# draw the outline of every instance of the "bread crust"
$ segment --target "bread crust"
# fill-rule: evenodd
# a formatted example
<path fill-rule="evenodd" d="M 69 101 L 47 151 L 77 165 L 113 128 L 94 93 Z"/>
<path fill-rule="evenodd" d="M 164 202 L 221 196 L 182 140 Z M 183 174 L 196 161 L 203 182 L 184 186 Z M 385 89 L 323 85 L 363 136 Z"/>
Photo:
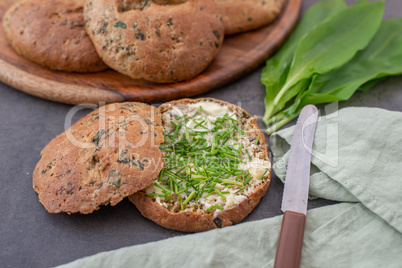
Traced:
<path fill-rule="evenodd" d="M 212 0 L 173 0 L 169 1 L 155 0 L 142 1 L 126 0 L 87 0 L 84 10 L 87 31 L 94 44 L 97 51 L 107 65 L 117 71 L 134 79 L 142 79 L 158 83 L 172 83 L 191 79 L 206 69 L 221 47 L 224 35 L 223 25 Z"/>
<path fill-rule="evenodd" d="M 270 183 L 271 171 L 271 167 L 267 176 L 268 180 L 263 180 L 253 193 L 249 194 L 247 198 L 234 207 L 213 213 L 199 212 L 190 212 L 186 211 L 174 212 L 169 210 L 155 201 L 151 197 L 147 197 L 145 190 L 140 191 L 128 197 L 132 201 L 143 216 L 166 228 L 186 232 L 199 232 L 229 226 L 238 223 L 242 220 L 256 207 L 260 200 L 266 193 Z M 218 100 L 211 98 L 202 98 L 200 99 L 183 99 L 166 103 L 160 106 L 159 110 L 162 114 L 173 106 L 184 104 L 195 103 L 205 101 L 210 101 L 225 105 L 232 111 L 238 110 L 244 117 L 251 118 L 251 115 L 241 108 L 228 102 Z M 257 118 L 253 117 L 252 123 L 249 130 L 253 130 L 252 135 L 260 135 L 260 143 L 262 148 L 264 148 L 264 159 L 269 160 L 267 147 L 265 138 L 256 123 Z"/>
<path fill-rule="evenodd" d="M 4 16 L 3 20 L 3 24 L 7 39 L 17 53 L 34 62 L 41 65 L 55 70 L 71 72 L 98 72 L 106 69 L 107 67 L 98 55 L 84 28 L 83 8 L 81 2 L 77 0 L 20 0 L 10 7 Z"/>
<path fill-rule="evenodd" d="M 246 0 L 248 1 L 240 0 L 214 0 L 222 17 L 225 29 L 225 34 L 229 35 L 248 31 L 256 29 L 269 24 L 279 15 L 285 0 Z"/>
<path fill-rule="evenodd" d="M 140 103 L 110 104 L 95 110 L 75 123 L 70 129 L 53 139 L 41 152 L 41 158 L 36 167 L 33 174 L 33 188 L 38 193 L 39 199 L 49 213 L 67 212 L 69 214 L 79 212 L 85 214 L 91 213 L 102 205 L 110 204 L 114 206 L 124 198 L 148 186 L 159 173 L 163 166 L 162 155 L 159 146 L 163 141 L 163 130 L 161 126 L 161 118 L 158 112 L 154 107 Z"/>

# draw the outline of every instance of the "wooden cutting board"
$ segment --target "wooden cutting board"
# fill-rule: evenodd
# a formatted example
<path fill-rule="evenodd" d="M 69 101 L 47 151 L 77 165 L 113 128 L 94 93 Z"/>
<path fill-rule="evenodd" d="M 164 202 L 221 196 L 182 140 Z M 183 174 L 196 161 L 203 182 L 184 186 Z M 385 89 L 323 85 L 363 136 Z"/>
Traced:
<path fill-rule="evenodd" d="M 140 80 L 134 80 L 112 70 L 91 74 L 68 73 L 50 70 L 33 63 L 18 55 L 7 42 L 2 25 L 0 27 L 0 81 L 26 93 L 52 101 L 72 104 L 110 102 L 116 102 L 128 100 L 152 103 L 193 96 L 224 85 L 251 71 L 257 67 L 282 44 L 293 28 L 298 18 L 302 0 L 288 0 L 279 18 L 271 25 L 252 32 L 226 37 L 222 48 L 210 66 L 200 75 L 189 81 L 172 84 L 158 84 Z M 6 10 L 14 1 L 10 0 L 0 0 L 0 18 L 2 18 Z"/>

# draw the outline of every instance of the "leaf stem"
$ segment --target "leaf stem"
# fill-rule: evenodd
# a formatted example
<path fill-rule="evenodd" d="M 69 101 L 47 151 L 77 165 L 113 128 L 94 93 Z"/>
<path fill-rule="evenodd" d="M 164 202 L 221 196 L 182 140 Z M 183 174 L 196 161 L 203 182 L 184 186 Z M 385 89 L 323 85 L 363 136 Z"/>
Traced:
<path fill-rule="evenodd" d="M 288 116 L 286 117 L 275 124 L 266 130 L 266 132 L 269 136 L 271 134 L 285 125 L 294 119 L 298 116 L 298 114 L 294 114 L 296 115 Z"/>
<path fill-rule="evenodd" d="M 266 109 L 263 119 L 267 126 L 269 121 L 273 119 L 270 118 L 274 115 L 276 106 L 278 105 L 283 96 L 289 88 L 294 85 L 294 81 L 293 83 L 294 78 L 288 80 L 275 97 L 271 102 L 271 103 Z"/>
<path fill-rule="evenodd" d="M 277 105 L 278 105 L 281 99 L 286 92 L 294 83 L 293 84 L 293 79 L 290 80 L 285 83 L 285 84 L 278 93 L 275 97 L 273 101 L 273 108 Z"/>
<path fill-rule="evenodd" d="M 278 114 L 270 118 L 266 121 L 266 124 L 269 125 L 279 121 L 286 117 L 286 115 L 282 113 Z"/>
<path fill-rule="evenodd" d="M 268 121 L 269 121 L 273 112 L 274 107 L 273 106 L 272 104 L 266 104 L 266 110 L 263 117 L 263 120 L 266 125 L 269 125 Z"/>

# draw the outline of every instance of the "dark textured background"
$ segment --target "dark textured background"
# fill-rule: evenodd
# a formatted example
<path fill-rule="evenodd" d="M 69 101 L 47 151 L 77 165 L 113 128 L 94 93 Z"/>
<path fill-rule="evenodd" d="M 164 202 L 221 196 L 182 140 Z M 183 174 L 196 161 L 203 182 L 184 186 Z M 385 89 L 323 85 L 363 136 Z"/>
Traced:
<path fill-rule="evenodd" d="M 32 172 L 40 157 L 40 151 L 49 141 L 64 130 L 64 118 L 72 106 L 55 103 L 29 96 L 0 83 L 0 267 L 49 267 L 69 262 L 82 257 L 117 248 L 159 240 L 184 234 L 179 232 L 167 230 L 142 217 L 135 207 L 126 200 L 113 207 L 104 207 L 90 215 L 48 214 L 38 200 L 37 195 L 32 188 Z M 227 86 L 202 95 L 240 104 L 246 110 L 261 117 L 264 111 L 264 89 L 258 81 L 262 67 Z M 402 111 L 402 77 L 393 77 L 382 82 L 366 93 L 358 93 L 350 100 L 339 105 L 342 106 L 367 106 L 380 107 L 390 110 Z M 257 220 L 281 214 L 280 207 L 283 185 L 274 175 L 267 194 L 256 209 L 244 221 Z M 402 16 L 402 0 L 386 0 L 386 18 Z M 331 204 L 331 202 L 324 200 L 311 200 L 308 208 Z M 302 13 L 316 0 L 304 0 Z"/>

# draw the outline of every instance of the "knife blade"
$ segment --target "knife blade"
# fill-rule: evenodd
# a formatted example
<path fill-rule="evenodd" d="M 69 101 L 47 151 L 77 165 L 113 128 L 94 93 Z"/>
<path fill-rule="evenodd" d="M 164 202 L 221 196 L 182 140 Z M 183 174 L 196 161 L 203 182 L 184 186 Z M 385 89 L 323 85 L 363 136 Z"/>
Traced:
<path fill-rule="evenodd" d="M 280 268 L 284 267 L 289 268 L 300 266 L 301 254 L 307 208 L 310 170 L 312 147 L 318 116 L 318 109 L 313 105 L 308 105 L 303 108 L 298 119 L 292 140 L 285 181 L 284 191 L 281 208 L 284 213 L 274 266 L 276 268 Z"/>

